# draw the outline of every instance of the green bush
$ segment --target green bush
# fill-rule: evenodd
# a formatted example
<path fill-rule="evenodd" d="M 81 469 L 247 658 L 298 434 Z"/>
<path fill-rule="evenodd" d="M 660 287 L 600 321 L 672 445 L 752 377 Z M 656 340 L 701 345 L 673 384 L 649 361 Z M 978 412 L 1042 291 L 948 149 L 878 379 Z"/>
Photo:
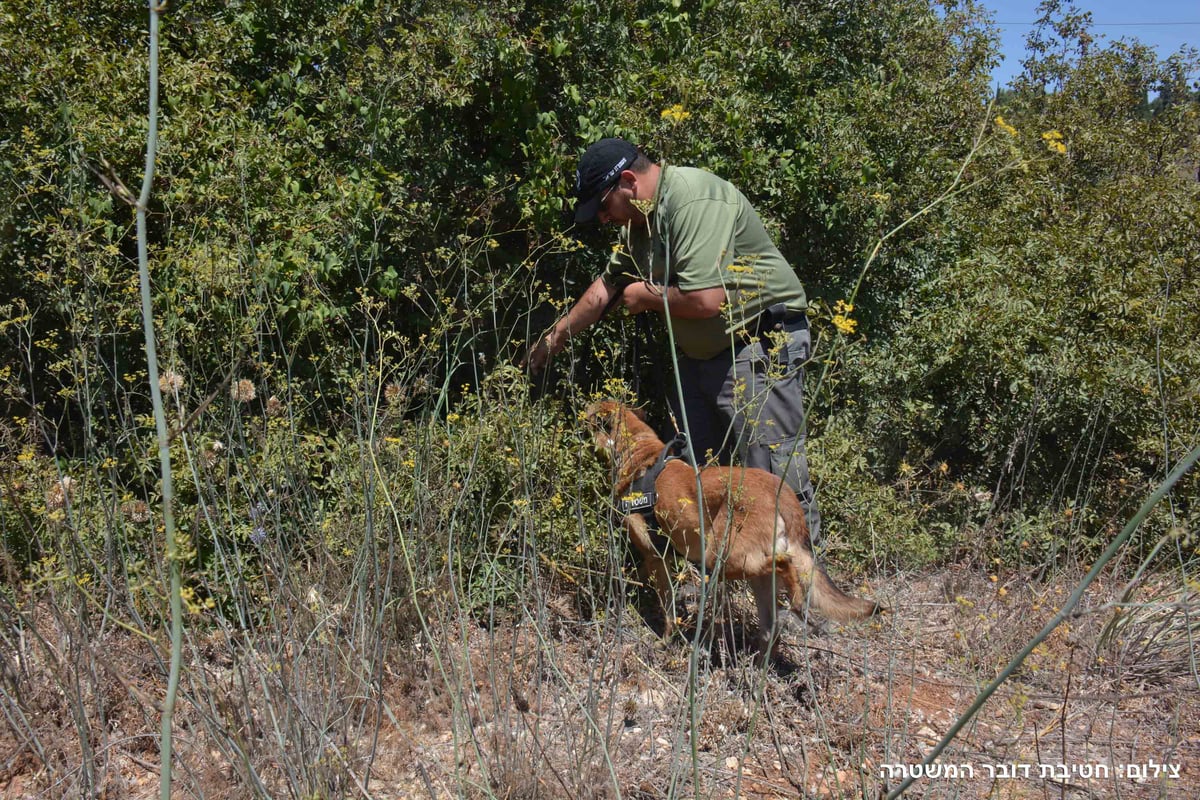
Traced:
<path fill-rule="evenodd" d="M 475 548 L 425 552 L 411 569 L 453 569 L 466 587 L 537 552 L 574 570 L 573 551 L 599 523 L 595 487 L 572 489 L 559 509 L 528 472 L 564 466 L 556 450 L 574 427 L 566 410 L 537 393 L 590 392 L 611 378 L 639 375 L 642 398 L 661 410 L 663 347 L 618 317 L 597 327 L 533 396 L 515 394 L 516 377 L 497 372 L 592 279 L 610 244 L 606 234 L 565 228 L 560 217 L 573 159 L 596 136 L 626 134 L 666 161 L 710 167 L 746 190 L 807 284 L 820 334 L 811 376 L 813 451 L 825 472 L 826 511 L 851 541 L 890 526 L 898 544 L 853 544 L 859 557 L 889 564 L 952 557 L 963 526 L 1005 544 L 1031 519 L 1063 545 L 1025 549 L 1036 556 L 1093 549 L 1196 439 L 1196 126 L 1195 59 L 1184 54 L 1161 61 L 1137 43 L 1089 44 L 1085 17 L 1048 3 L 1026 72 L 989 112 L 988 70 L 995 59 L 994 31 L 974 3 L 665 1 L 592 4 L 194 4 L 165 18 L 160 159 L 150 217 L 152 279 L 162 366 L 186 381 L 172 411 L 173 457 L 185 468 L 179 509 L 200 566 L 224 555 L 254 564 L 249 510 L 266 505 L 290 554 L 355 553 L 380 531 L 397 542 L 416 516 Z M 140 14 L 79 0 L 65 5 L 10 4 L 0 21 L 0 42 L 13 67 L 0 75 L 0 171 L 13 197 L 0 211 L 3 307 L 0 403 L 13 453 L 28 454 L 42 473 L 85 475 L 108 508 L 157 498 L 128 194 L 143 161 L 145 25 Z M 6 465 L 4 535 L 15 574 L 39 559 L 44 527 L 23 462 Z M 430 486 L 385 486 L 364 469 L 364 457 L 394 437 L 406 452 L 379 451 L 397 480 L 411 459 Z M 1189 476 L 1145 538 L 1194 525 L 1196 482 Z M 108 520 L 97 535 L 109 548 L 139 534 Z M 229 390 L 248 379 L 257 399 L 234 403 Z M 520 414 L 543 420 L 536 436 L 516 426 Z M 448 511 L 453 496 L 487 510 Z M 377 505 L 390 492 L 404 514 Z M 828 325 L 839 312 L 856 330 Z"/>

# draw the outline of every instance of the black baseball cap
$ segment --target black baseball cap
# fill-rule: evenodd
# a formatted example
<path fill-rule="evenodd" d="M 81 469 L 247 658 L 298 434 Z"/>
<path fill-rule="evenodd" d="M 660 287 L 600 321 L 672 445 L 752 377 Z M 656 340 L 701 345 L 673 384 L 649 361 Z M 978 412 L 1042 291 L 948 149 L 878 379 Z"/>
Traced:
<path fill-rule="evenodd" d="M 579 224 L 595 220 L 604 191 L 619 181 L 620 173 L 632 165 L 638 154 L 637 147 L 622 138 L 604 138 L 591 145 L 581 156 L 575 177 L 575 221 Z"/>

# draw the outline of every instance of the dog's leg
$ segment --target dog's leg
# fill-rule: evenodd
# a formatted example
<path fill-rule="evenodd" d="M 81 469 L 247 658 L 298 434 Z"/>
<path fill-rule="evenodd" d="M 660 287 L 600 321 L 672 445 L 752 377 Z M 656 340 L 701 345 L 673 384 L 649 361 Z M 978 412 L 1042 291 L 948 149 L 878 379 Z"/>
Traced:
<path fill-rule="evenodd" d="M 797 558 L 790 556 L 782 556 L 777 559 L 779 574 L 789 601 L 790 609 L 799 621 L 803 622 L 811 635 L 820 635 L 824 633 L 824 627 L 818 619 L 810 613 L 809 605 L 817 600 L 815 590 L 810 602 L 809 591 L 815 578 L 818 574 L 819 567 L 807 550 L 799 549 Z"/>
<path fill-rule="evenodd" d="M 789 603 L 790 609 L 803 619 L 806 613 L 808 581 L 805 581 L 795 561 L 786 555 L 777 556 L 777 573 Z"/>
<path fill-rule="evenodd" d="M 655 548 L 645 518 L 639 514 L 629 514 L 622 521 L 631 541 L 641 557 L 643 571 L 649 573 L 659 600 L 660 609 L 664 617 L 664 638 L 669 638 L 674 631 L 676 615 L 671 580 L 662 556 Z"/>
<path fill-rule="evenodd" d="M 778 600 L 778 591 L 781 587 L 775 575 L 769 574 L 752 577 L 748 579 L 754 596 L 757 609 L 759 626 L 756 638 L 756 643 L 763 655 L 768 655 L 773 647 L 776 632 Z"/>

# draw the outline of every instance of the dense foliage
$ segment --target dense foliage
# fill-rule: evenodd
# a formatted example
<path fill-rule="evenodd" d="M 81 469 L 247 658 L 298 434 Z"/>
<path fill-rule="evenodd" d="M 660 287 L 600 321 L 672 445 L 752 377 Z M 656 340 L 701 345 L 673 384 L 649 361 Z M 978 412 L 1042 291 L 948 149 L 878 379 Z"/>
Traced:
<path fill-rule="evenodd" d="M 705 166 L 733 180 L 754 200 L 815 299 L 812 450 L 834 546 L 871 561 L 909 566 L 969 550 L 1032 565 L 1093 551 L 1197 440 L 1200 429 L 1197 150 L 1196 60 L 1184 54 L 1161 61 L 1137 43 L 1093 41 L 1084 15 L 1048 2 L 1023 75 L 994 106 L 987 77 L 997 53 L 984 8 L 967 2 L 706 0 L 588 2 L 228 3 L 197 0 L 170 11 L 164 23 L 161 142 L 150 229 L 156 322 L 184 488 L 179 510 L 209 601 L 243 614 L 270 582 L 256 555 L 270 541 L 318 566 L 330 555 L 350 583 L 366 568 L 350 558 L 381 538 L 405 544 L 396 580 L 424 583 L 443 570 L 459 570 L 471 602 L 520 590 L 497 580 L 519 562 L 573 580 L 608 555 L 602 469 L 587 456 L 572 413 L 579 395 L 612 390 L 604 381 L 661 371 L 660 365 L 632 361 L 633 322 L 614 320 L 579 342 L 542 397 L 506 365 L 592 276 L 609 243 L 603 233 L 569 229 L 560 212 L 575 156 L 599 135 L 624 134 L 667 161 Z M 10 66 L 0 73 L 0 169 L 9 199 L 0 211 L 2 531 L 9 577 L 108 573 L 145 592 L 158 502 L 128 190 L 140 180 L 146 127 L 144 10 L 84 0 L 48 4 L 11 0 L 0 17 L 0 45 Z M 1142 537 L 1192 557 L 1200 483 L 1189 476 Z M 661 403 L 657 382 L 637 383 L 644 399 Z"/>

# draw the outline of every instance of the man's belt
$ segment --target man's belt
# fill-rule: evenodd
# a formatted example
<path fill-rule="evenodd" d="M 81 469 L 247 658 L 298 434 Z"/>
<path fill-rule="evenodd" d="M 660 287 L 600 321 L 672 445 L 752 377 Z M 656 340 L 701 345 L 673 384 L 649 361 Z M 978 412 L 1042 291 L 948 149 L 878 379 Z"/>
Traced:
<path fill-rule="evenodd" d="M 753 327 L 753 336 L 759 337 L 771 331 L 784 330 L 799 330 L 807 328 L 807 317 L 805 311 L 794 311 L 787 308 L 785 304 L 779 303 L 767 308 L 759 314 Z"/>

